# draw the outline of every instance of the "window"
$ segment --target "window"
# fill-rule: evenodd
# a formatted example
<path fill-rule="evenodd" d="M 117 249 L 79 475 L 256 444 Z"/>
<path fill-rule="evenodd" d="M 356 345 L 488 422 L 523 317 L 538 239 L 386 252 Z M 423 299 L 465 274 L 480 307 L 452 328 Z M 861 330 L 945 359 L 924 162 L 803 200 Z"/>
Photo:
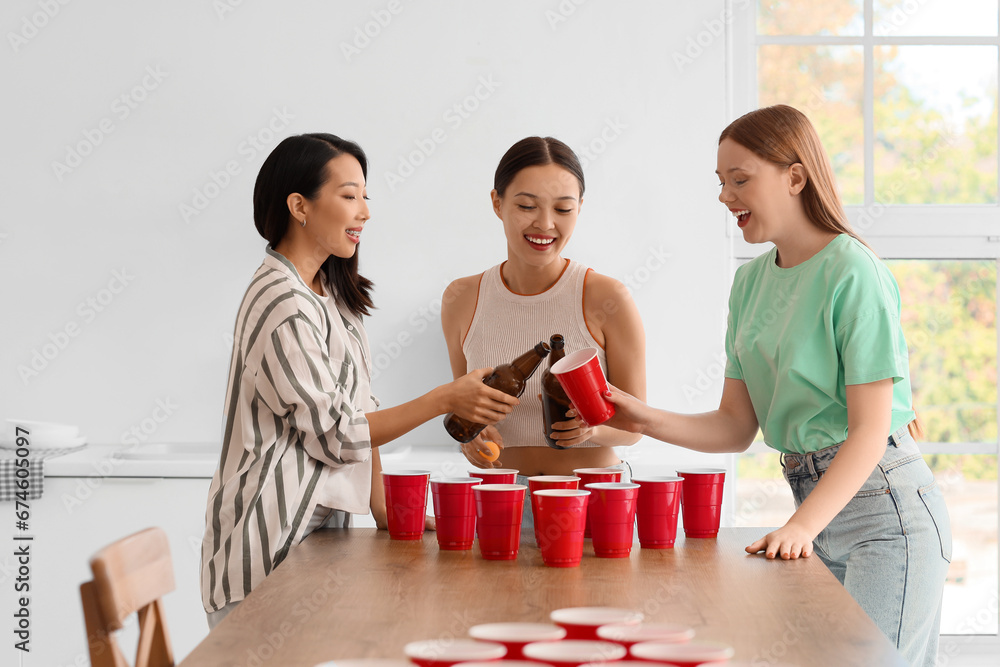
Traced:
<path fill-rule="evenodd" d="M 995 0 L 759 0 L 743 10 L 733 1 L 734 19 L 730 55 L 732 118 L 760 106 L 784 102 L 803 110 L 814 123 L 832 160 L 849 220 L 888 264 L 900 285 L 915 404 L 927 432 L 921 447 L 945 492 L 953 524 L 955 553 L 946 587 L 942 634 L 997 634 L 998 566 L 998 335 L 1000 252 L 1000 151 L 998 147 L 998 63 L 1000 59 L 1000 3 Z M 778 458 L 759 442 L 739 459 L 735 525 L 781 525 L 793 509 L 791 495 L 781 477 Z M 746 244 L 729 215 L 726 224 L 736 262 L 752 258 L 768 248 Z"/>

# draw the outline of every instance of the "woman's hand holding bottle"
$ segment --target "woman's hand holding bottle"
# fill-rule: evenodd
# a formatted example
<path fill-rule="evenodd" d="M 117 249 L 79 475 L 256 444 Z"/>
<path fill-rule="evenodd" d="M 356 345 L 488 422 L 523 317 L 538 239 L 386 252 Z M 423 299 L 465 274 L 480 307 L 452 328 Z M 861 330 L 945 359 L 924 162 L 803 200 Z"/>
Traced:
<path fill-rule="evenodd" d="M 519 402 L 517 398 L 484 384 L 482 380 L 492 373 L 493 369 L 486 368 L 474 370 L 450 383 L 437 388 L 442 392 L 442 404 L 446 412 L 453 413 L 466 420 L 479 424 L 494 424 L 508 415 Z"/>

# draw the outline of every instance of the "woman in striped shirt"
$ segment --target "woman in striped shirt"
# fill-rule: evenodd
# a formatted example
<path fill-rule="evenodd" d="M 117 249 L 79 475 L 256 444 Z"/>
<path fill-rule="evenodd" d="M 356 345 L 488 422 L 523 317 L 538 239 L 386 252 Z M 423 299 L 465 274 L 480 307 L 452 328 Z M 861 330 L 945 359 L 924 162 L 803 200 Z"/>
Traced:
<path fill-rule="evenodd" d="M 385 526 L 385 505 L 377 447 L 448 411 L 479 423 L 495 423 L 511 411 L 518 400 L 481 383 L 492 369 L 478 369 L 401 406 L 380 410 L 370 387 L 371 354 L 361 317 L 370 314 L 372 283 L 358 273 L 357 245 L 369 214 L 365 191 L 367 160 L 360 146 L 327 133 L 292 136 L 280 143 L 263 163 L 254 189 L 254 220 L 258 231 L 269 243 L 264 260 L 254 276 L 238 312 L 225 405 L 225 429 L 221 460 L 210 487 L 202 552 L 202 595 L 212 628 L 287 556 L 288 551 L 319 525 L 349 525 L 349 514 L 371 511 L 379 527 Z"/>

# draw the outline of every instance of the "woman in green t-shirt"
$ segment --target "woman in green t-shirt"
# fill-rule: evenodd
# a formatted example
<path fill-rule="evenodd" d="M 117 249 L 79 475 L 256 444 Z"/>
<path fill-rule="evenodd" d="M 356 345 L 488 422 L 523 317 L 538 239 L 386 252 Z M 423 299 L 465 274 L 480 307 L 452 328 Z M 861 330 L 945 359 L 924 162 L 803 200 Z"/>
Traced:
<path fill-rule="evenodd" d="M 719 198 L 732 212 L 748 243 L 773 242 L 773 249 L 738 269 L 730 295 L 725 381 L 719 410 L 688 416 L 655 409 L 613 387 L 608 397 L 619 409 L 608 425 L 646 435 L 698 451 L 717 453 L 746 451 L 760 427 L 766 444 L 778 451 L 798 509 L 785 525 L 747 546 L 746 552 L 787 559 L 810 556 L 814 550 L 912 665 L 933 665 L 936 658 L 943 586 L 951 554 L 950 523 L 942 494 L 909 431 L 917 429 L 911 402 L 907 350 L 900 323 L 900 296 L 893 275 L 851 228 L 844 214 L 828 158 L 810 121 L 796 109 L 781 105 L 753 111 L 730 124 L 720 135 L 717 172 L 722 188 Z"/>

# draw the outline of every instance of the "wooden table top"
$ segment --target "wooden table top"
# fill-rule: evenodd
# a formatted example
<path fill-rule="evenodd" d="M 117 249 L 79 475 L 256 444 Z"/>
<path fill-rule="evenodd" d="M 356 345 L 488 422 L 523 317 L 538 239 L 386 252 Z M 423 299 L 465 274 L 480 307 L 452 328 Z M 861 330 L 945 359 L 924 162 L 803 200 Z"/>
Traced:
<path fill-rule="evenodd" d="M 796 664 L 801 667 L 905 665 L 898 653 L 817 557 L 784 562 L 746 555 L 742 549 L 766 531 L 759 528 L 723 528 L 717 539 L 678 539 L 674 549 L 646 551 L 636 544 L 629 559 L 596 558 L 588 540 L 580 568 L 546 568 L 537 548 L 523 545 L 515 561 L 484 561 L 478 551 L 439 551 L 433 531 L 426 533 L 422 541 L 391 541 L 386 532 L 370 529 L 318 530 L 291 551 L 287 559 L 182 662 L 180 667 L 243 665 L 311 666 L 337 658 L 404 658 L 403 646 L 412 640 L 466 638 L 469 626 L 501 621 L 548 622 L 551 610 L 580 606 L 609 606 L 641 610 L 647 622 L 683 623 L 694 628 L 698 639 L 722 641 L 734 647 L 735 659 L 754 665 Z"/>

